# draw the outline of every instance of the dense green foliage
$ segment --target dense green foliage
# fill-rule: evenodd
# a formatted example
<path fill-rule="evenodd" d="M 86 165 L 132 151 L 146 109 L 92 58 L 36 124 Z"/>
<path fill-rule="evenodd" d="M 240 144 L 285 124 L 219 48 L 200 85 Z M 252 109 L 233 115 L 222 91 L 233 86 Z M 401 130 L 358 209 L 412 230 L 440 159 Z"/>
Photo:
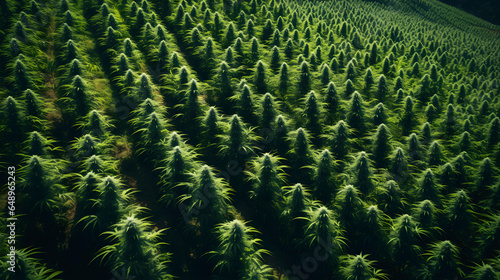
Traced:
<path fill-rule="evenodd" d="M 0 247 L 3 279 L 433 279 L 498 279 L 500 272 L 500 54 L 499 27 L 433 0 L 328 1 L 282 0 L 52 0 L 0 0 L 0 164 L 3 180 L 8 166 L 16 166 L 16 232 L 16 273 L 8 272 L 7 246 Z M 2 205 L 0 240 L 4 242 L 7 208 Z M 3 203 L 8 191 L 1 189 Z"/>

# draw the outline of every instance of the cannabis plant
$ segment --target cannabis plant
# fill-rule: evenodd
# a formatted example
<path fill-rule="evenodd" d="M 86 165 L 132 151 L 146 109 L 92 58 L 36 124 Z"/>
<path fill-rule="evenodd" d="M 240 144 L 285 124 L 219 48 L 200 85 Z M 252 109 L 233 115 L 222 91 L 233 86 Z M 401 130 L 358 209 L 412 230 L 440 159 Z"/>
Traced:
<path fill-rule="evenodd" d="M 333 155 L 339 160 L 341 164 L 347 159 L 347 155 L 349 154 L 351 147 L 352 140 L 350 139 L 351 133 L 350 127 L 344 121 L 340 120 L 337 124 L 333 126 L 328 128 L 329 133 L 324 136 L 328 144 Z"/>
<path fill-rule="evenodd" d="M 36 155 L 45 158 L 50 158 L 50 152 L 54 149 L 53 144 L 54 141 L 47 139 L 38 132 L 34 131 L 28 134 L 28 139 L 25 143 L 25 155 L 30 156 Z"/>
<path fill-rule="evenodd" d="M 385 250 L 388 239 L 386 229 L 390 220 L 390 218 L 383 213 L 376 205 L 372 205 L 367 207 L 364 214 L 363 226 L 360 233 L 361 240 L 358 242 L 359 246 L 359 250 L 368 254 L 373 255 L 375 259 L 380 260 L 386 259 L 386 252 Z"/>
<path fill-rule="evenodd" d="M 289 136 L 293 146 L 290 154 L 291 167 L 293 171 L 292 181 L 302 183 L 308 186 L 311 184 L 313 175 L 313 167 L 316 162 L 317 158 L 316 152 L 312 148 L 309 137 L 308 133 L 302 128 L 300 128 L 295 131 L 291 132 Z"/>
<path fill-rule="evenodd" d="M 293 186 L 284 187 L 285 197 L 285 203 L 283 212 L 281 214 L 281 218 L 282 222 L 286 225 L 288 231 L 287 234 L 292 242 L 296 243 L 296 239 L 300 240 L 304 236 L 305 230 L 305 219 L 307 215 L 307 210 L 311 207 L 313 203 L 310 198 L 310 195 L 304 187 L 299 183 L 298 183 Z"/>
<path fill-rule="evenodd" d="M 481 162 L 480 166 L 479 166 L 476 179 L 474 192 L 474 196 L 477 200 L 481 200 L 486 198 L 488 191 L 487 185 L 488 187 L 494 183 L 495 173 L 496 171 L 490 159 L 485 157 Z"/>
<path fill-rule="evenodd" d="M 76 125 L 81 128 L 84 133 L 89 134 L 100 139 L 105 140 L 107 136 L 109 129 L 113 127 L 106 118 L 106 117 L 96 110 L 92 110 L 84 117 L 82 121 Z"/>
<path fill-rule="evenodd" d="M 255 228 L 249 226 L 244 222 L 237 219 L 217 225 L 216 230 L 218 237 L 219 244 L 216 251 L 209 252 L 216 259 L 217 263 L 215 267 L 220 277 L 224 279 L 246 279 L 251 280 L 250 276 L 254 269 L 261 273 L 261 277 L 265 279 L 271 276 L 267 266 L 262 264 L 262 258 L 264 254 L 269 254 L 268 250 L 259 249 L 261 240 L 253 237 L 259 233 Z"/>
<path fill-rule="evenodd" d="M 410 215 L 404 214 L 394 220 L 392 229 L 390 234 L 389 245 L 392 254 L 393 264 L 399 275 L 404 275 L 416 277 L 420 257 L 421 253 L 421 249 L 418 245 L 420 235 L 427 233 L 424 230 L 420 229 Z"/>
<path fill-rule="evenodd" d="M 207 161 L 212 161 L 217 153 L 216 140 L 218 135 L 222 134 L 225 128 L 225 124 L 223 121 L 216 108 L 212 106 L 206 110 L 205 116 L 202 120 L 202 127 L 200 139 L 203 146 L 205 150 L 204 155 Z"/>
<path fill-rule="evenodd" d="M 498 250 L 500 242 L 500 215 L 488 215 L 485 221 L 481 224 L 479 228 L 480 235 L 476 237 L 478 255 L 483 259 L 494 257 L 498 256 Z"/>
<path fill-rule="evenodd" d="M 252 168 L 252 172 L 247 172 L 252 186 L 250 193 L 250 198 L 253 202 L 256 216 L 261 218 L 268 217 L 272 221 L 277 218 L 279 209 L 281 209 L 283 203 L 282 188 L 284 181 L 284 166 L 280 165 L 280 158 L 271 155 L 267 153 L 258 158 L 251 163 Z"/>
<path fill-rule="evenodd" d="M 438 225 L 438 216 L 442 212 L 436 208 L 433 202 L 429 200 L 424 200 L 415 204 L 412 211 L 412 216 L 418 224 L 419 227 L 427 232 L 429 238 L 441 231 L 440 225 Z"/>
<path fill-rule="evenodd" d="M 464 190 L 460 190 L 455 193 L 451 194 L 449 199 L 448 204 L 444 212 L 446 219 L 445 227 L 447 235 L 452 237 L 461 239 L 465 241 L 468 237 L 468 233 L 474 219 L 474 210 L 467 194 Z"/>
<path fill-rule="evenodd" d="M 233 89 L 232 80 L 233 71 L 231 70 L 229 65 L 224 61 L 222 61 L 219 69 L 215 78 L 217 91 L 217 103 L 218 107 L 222 108 L 223 111 L 229 113 L 233 111 L 234 105 L 234 97 L 235 93 Z"/>
<path fill-rule="evenodd" d="M 22 98 L 25 105 L 25 109 L 26 117 L 29 121 L 28 130 L 43 129 L 45 123 L 44 118 L 47 112 L 43 100 L 40 96 L 29 89 L 28 89 L 23 93 Z"/>
<path fill-rule="evenodd" d="M 17 100 L 10 96 L 4 100 L 2 108 L 2 115 L 3 119 L 2 124 L 6 132 L 9 136 L 8 143 L 13 143 L 13 144 L 21 142 L 24 140 L 25 124 L 25 116 L 23 108 L 21 104 Z"/>
<path fill-rule="evenodd" d="M 384 212 L 392 218 L 403 213 L 407 206 L 407 202 L 403 192 L 399 187 L 395 181 L 390 180 L 377 189 L 379 206 Z"/>
<path fill-rule="evenodd" d="M 60 279 L 59 276 L 62 272 L 47 267 L 40 259 L 35 257 L 38 253 L 36 249 L 32 249 L 23 248 L 15 251 L 15 271 L 14 273 L 8 270 L 11 266 L 4 257 L 2 268 L 0 275 L 2 279 L 11 280 L 25 279 L 28 280 L 45 280 Z"/>
<path fill-rule="evenodd" d="M 185 148 L 178 146 L 176 146 L 168 151 L 164 160 L 160 162 L 160 166 L 159 169 L 161 173 L 161 181 L 160 194 L 162 194 L 161 200 L 166 204 L 164 205 L 172 206 L 177 203 L 180 196 L 188 194 L 189 192 L 185 185 L 191 178 L 191 174 L 199 164 L 194 159 L 194 154 Z"/>
<path fill-rule="evenodd" d="M 370 161 L 367 154 L 364 152 L 360 152 L 356 158 L 350 169 L 352 176 L 352 183 L 362 194 L 367 195 L 374 189 L 375 185 L 373 181 L 373 173 Z"/>
<path fill-rule="evenodd" d="M 337 191 L 337 184 L 335 178 L 334 168 L 336 164 L 331 154 L 328 149 L 324 149 L 320 154 L 314 170 L 315 170 L 314 179 L 313 185 L 315 198 L 321 201 L 326 205 L 330 203 L 334 195 Z"/>
<path fill-rule="evenodd" d="M 346 120 L 348 125 L 353 129 L 353 136 L 358 137 L 364 135 L 366 128 L 365 111 L 363 101 L 363 99 L 357 91 L 353 93 L 349 102 L 349 107 Z"/>
<path fill-rule="evenodd" d="M 272 144 L 274 148 L 280 156 L 285 157 L 289 151 L 291 146 L 290 145 L 290 141 L 288 137 L 290 122 L 284 116 L 280 114 L 276 118 L 273 129 L 274 137 Z"/>
<path fill-rule="evenodd" d="M 340 272 L 343 278 L 347 280 L 361 280 L 384 279 L 388 279 L 387 275 L 380 270 L 373 267 L 376 262 L 368 259 L 366 255 L 361 254 L 356 256 L 348 255 L 342 259 L 343 263 L 342 267 L 340 268 Z"/>
<path fill-rule="evenodd" d="M 445 240 L 431 245 L 431 250 L 426 254 L 428 257 L 427 266 L 424 270 L 422 274 L 422 279 L 448 279 L 461 278 L 465 276 L 465 275 L 461 268 L 461 264 L 459 260 L 459 248 L 449 241 Z"/>
<path fill-rule="evenodd" d="M 153 111 L 144 121 L 145 127 L 144 127 L 137 131 L 140 136 L 140 140 L 136 142 L 138 145 L 137 150 L 136 150 L 139 155 L 143 154 L 147 158 L 154 161 L 163 159 L 165 155 L 164 153 L 164 149 L 162 144 L 162 140 L 164 140 L 168 132 L 164 118 L 159 114 Z"/>
<path fill-rule="evenodd" d="M 258 121 L 258 117 L 256 111 L 255 98 L 247 84 L 244 84 L 239 95 L 236 96 L 237 110 L 239 116 L 247 123 L 253 125 L 257 125 Z"/>
<path fill-rule="evenodd" d="M 482 265 L 478 265 L 474 267 L 474 271 L 470 274 L 470 279 L 477 280 L 491 280 L 498 279 L 500 276 L 498 269 L 496 269 L 490 265 L 489 264 L 485 264 L 483 263 Z"/>
<path fill-rule="evenodd" d="M 163 230 L 153 231 L 153 224 L 143 219 L 138 219 L 133 215 L 122 218 L 114 226 L 114 230 L 104 233 L 111 239 L 113 243 L 102 248 L 98 256 L 104 258 L 109 257 L 109 261 L 114 271 L 123 271 L 126 277 L 137 277 L 140 279 L 157 279 L 159 280 L 175 278 L 167 272 L 167 264 L 170 260 L 170 254 L 162 251 L 162 247 L 166 244 L 159 241 Z"/>
<path fill-rule="evenodd" d="M 179 107 L 181 112 L 178 116 L 180 119 L 180 123 L 184 128 L 186 132 L 193 139 L 197 139 L 196 135 L 199 130 L 201 125 L 201 121 L 202 105 L 199 100 L 199 96 L 200 92 L 199 90 L 198 83 L 193 79 L 190 80 L 189 87 L 181 103 L 175 106 Z"/>
<path fill-rule="evenodd" d="M 24 166 L 20 172 L 20 190 L 19 205 L 20 213 L 25 215 L 24 234 L 23 239 L 24 244 L 32 244 L 36 246 L 40 246 L 43 250 L 51 252 L 51 254 L 57 254 L 57 249 L 64 236 L 64 229 L 68 222 L 65 212 L 67 208 L 66 202 L 70 199 L 69 195 L 64 192 L 64 187 L 59 184 L 60 175 L 55 161 L 44 159 L 35 154 L 24 161 Z"/>
<path fill-rule="evenodd" d="M 221 157 L 226 160 L 235 160 L 242 165 L 254 152 L 251 144 L 255 137 L 251 130 L 246 128 L 244 124 L 238 115 L 234 115 L 230 118 L 228 127 L 224 134 L 217 136 L 220 140 L 219 148 L 220 150 L 219 152 Z"/>
<path fill-rule="evenodd" d="M 388 127 L 384 124 L 380 124 L 377 129 L 373 137 L 372 144 L 372 153 L 374 162 L 376 168 L 386 168 L 388 164 L 389 160 L 389 152 L 392 150 L 390 141 L 391 137 Z"/>
<path fill-rule="evenodd" d="M 317 96 L 314 91 L 310 91 L 304 99 L 304 106 L 302 110 L 301 109 L 301 114 L 300 123 L 303 123 L 304 127 L 308 130 L 313 138 L 316 145 L 319 146 L 320 141 L 319 137 L 322 132 L 322 120 L 321 122 L 322 108 L 321 104 L 319 101 Z"/>
<path fill-rule="evenodd" d="M 332 273 L 338 268 L 339 256 L 342 252 L 345 244 L 342 231 L 338 222 L 334 219 L 332 211 L 323 206 L 321 206 L 314 209 L 309 209 L 307 218 L 305 218 L 306 224 L 306 231 L 303 240 L 303 245 L 309 254 L 314 255 L 314 251 L 322 252 L 322 256 L 326 255 L 327 257 L 325 261 L 318 265 L 318 274 L 323 275 L 327 275 Z"/>
<path fill-rule="evenodd" d="M 190 193 L 181 197 L 179 201 L 181 206 L 185 207 L 189 214 L 196 217 L 196 219 L 202 229 L 212 228 L 216 224 L 228 218 L 231 208 L 229 195 L 230 195 L 232 191 L 223 180 L 214 176 L 213 171 L 206 165 L 201 168 L 201 170 L 192 176 L 191 182 L 188 186 Z"/>

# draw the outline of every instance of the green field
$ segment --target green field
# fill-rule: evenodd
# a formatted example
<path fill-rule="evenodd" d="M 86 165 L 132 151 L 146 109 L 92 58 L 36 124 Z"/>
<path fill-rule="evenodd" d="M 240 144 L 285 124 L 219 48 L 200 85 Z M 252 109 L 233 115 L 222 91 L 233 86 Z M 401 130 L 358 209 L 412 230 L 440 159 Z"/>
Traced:
<path fill-rule="evenodd" d="M 259 279 L 368 280 L 378 279 L 411 280 L 500 279 L 500 115 L 500 27 L 435 0 L 343 0 L 325 1 L 285 0 L 47 0 L 0 0 L 0 242 L 0 279 L 123 280 L 192 279 L 255 280 Z"/>

